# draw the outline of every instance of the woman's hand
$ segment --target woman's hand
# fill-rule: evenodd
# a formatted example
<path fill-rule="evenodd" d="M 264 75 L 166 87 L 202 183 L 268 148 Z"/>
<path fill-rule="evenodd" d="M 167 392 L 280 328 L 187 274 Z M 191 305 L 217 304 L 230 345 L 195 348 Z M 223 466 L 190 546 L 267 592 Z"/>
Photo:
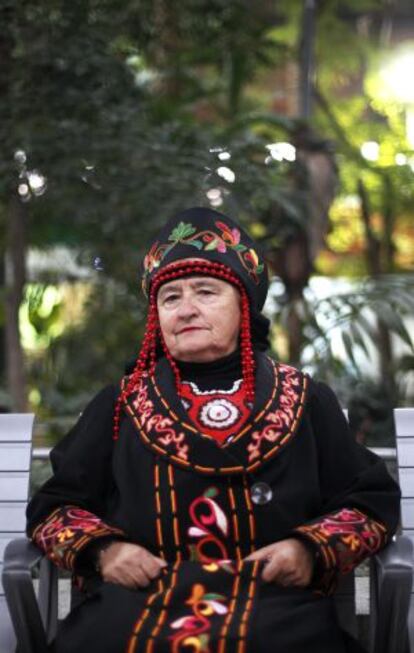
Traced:
<path fill-rule="evenodd" d="M 113 542 L 106 548 L 98 553 L 100 572 L 104 581 L 122 585 L 130 589 L 134 589 L 148 586 L 151 581 L 159 576 L 163 567 L 167 565 L 165 561 L 155 556 L 143 547 L 135 544 L 123 542 Z"/>
<path fill-rule="evenodd" d="M 245 559 L 252 561 L 256 560 L 266 561 L 262 574 L 263 580 L 267 582 L 274 582 L 285 587 L 290 586 L 305 587 L 309 585 L 312 578 L 314 565 L 314 558 L 311 551 L 299 539 L 293 538 L 289 538 L 264 547 L 256 551 Z"/>

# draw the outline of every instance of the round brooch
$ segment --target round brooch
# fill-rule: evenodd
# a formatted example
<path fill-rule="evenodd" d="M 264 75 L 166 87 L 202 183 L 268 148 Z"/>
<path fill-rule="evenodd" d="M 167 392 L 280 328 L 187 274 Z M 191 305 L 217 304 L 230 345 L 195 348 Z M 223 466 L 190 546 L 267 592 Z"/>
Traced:
<path fill-rule="evenodd" d="M 215 399 L 207 402 L 201 409 L 199 415 L 199 421 L 205 426 L 213 428 L 227 428 L 237 422 L 240 417 L 240 410 L 232 403 L 226 399 Z"/>

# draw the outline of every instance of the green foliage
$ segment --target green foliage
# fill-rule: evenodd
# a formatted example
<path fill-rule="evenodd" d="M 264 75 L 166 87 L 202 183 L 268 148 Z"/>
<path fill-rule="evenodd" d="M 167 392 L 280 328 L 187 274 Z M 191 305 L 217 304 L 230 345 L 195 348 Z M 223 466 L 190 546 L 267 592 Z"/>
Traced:
<path fill-rule="evenodd" d="M 49 347 L 46 355 L 29 357 L 30 385 L 41 393 L 43 413 L 66 413 L 77 409 L 93 390 L 122 374 L 122 361 L 133 355 L 142 333 L 144 307 L 136 299 L 140 273 L 138 265 L 151 238 L 171 214 L 190 205 L 214 205 L 237 216 L 271 252 L 298 235 L 310 236 L 309 179 L 303 163 L 272 160 L 265 145 L 280 140 L 302 144 L 304 132 L 311 150 L 327 151 L 326 142 L 312 142 L 303 123 L 273 111 L 274 71 L 299 57 L 303 0 L 280 3 L 210 0 L 158 1 L 75 0 L 14 3 L 6 0 L 0 9 L 1 89 L 3 101 L 0 107 L 0 222 L 6 224 L 10 199 L 20 185 L 28 188 L 21 196 L 26 208 L 29 246 L 45 250 L 60 243 L 75 251 L 79 264 L 91 270 L 93 259 L 101 259 L 103 271 L 84 282 L 93 288 L 81 323 L 67 325 L 62 334 L 52 331 L 63 315 L 58 303 L 45 315 L 41 310 L 42 285 L 28 288 L 29 321 Z M 317 83 L 313 129 L 336 144 L 341 186 L 334 222 L 336 235 L 345 216 L 345 200 L 365 187 L 375 236 L 381 241 L 383 272 L 406 271 L 409 256 L 403 252 L 405 233 L 410 237 L 413 200 L 411 153 L 405 138 L 403 114 L 397 105 L 380 102 L 375 96 L 375 69 L 378 59 L 378 40 L 375 31 L 362 38 L 358 16 L 377 17 L 383 6 L 374 0 L 327 0 L 317 5 Z M 405 319 L 413 311 L 406 291 L 393 280 L 362 283 L 354 293 L 331 299 L 325 307 L 304 302 L 304 349 L 313 345 L 314 366 L 338 376 L 357 373 L 360 353 L 367 354 L 375 340 L 367 309 L 407 346 L 404 365 L 409 367 L 411 352 Z M 341 258 L 333 236 L 334 275 L 343 271 L 367 275 L 366 240 L 360 234 L 356 251 Z M 332 353 L 329 331 L 339 327 L 350 365 L 344 366 Z M 380 143 L 379 161 L 366 161 L 359 148 L 366 140 Z M 223 165 L 235 173 L 233 182 L 218 173 Z M 44 180 L 40 188 L 33 184 L 34 172 Z M 408 158 L 404 165 L 395 164 L 399 152 Z M 386 252 L 391 250 L 393 259 L 385 271 Z M 226 164 L 219 158 L 225 151 L 232 156 Z"/>
<path fill-rule="evenodd" d="M 69 415 L 78 413 L 89 396 L 108 383 L 118 383 L 125 371 L 125 367 L 136 355 L 142 335 L 143 323 L 143 307 L 124 285 L 103 277 L 95 282 L 85 306 L 83 321 L 75 325 L 68 325 L 61 335 L 51 340 L 47 352 L 31 359 L 31 383 L 41 394 L 41 415 L 53 414 Z"/>
<path fill-rule="evenodd" d="M 361 384 L 366 377 L 373 383 L 378 374 L 378 325 L 382 325 L 393 335 L 402 354 L 394 360 L 394 375 L 403 385 L 404 372 L 412 372 L 413 366 L 414 342 L 407 328 L 407 319 L 412 317 L 414 310 L 414 281 L 409 277 L 385 277 L 377 279 L 367 278 L 363 280 L 343 283 L 343 289 L 325 295 L 321 298 L 308 288 L 300 305 L 296 308 L 303 325 L 303 363 L 313 374 L 330 379 L 347 375 L 350 383 L 354 384 L 356 380 Z M 287 308 L 283 294 L 275 297 L 276 320 L 283 326 L 287 317 Z M 402 384 L 398 393 L 400 400 L 409 399 Z M 342 340 L 345 356 L 338 351 L 338 340 Z M 362 371 L 368 364 L 371 371 L 368 375 Z"/>

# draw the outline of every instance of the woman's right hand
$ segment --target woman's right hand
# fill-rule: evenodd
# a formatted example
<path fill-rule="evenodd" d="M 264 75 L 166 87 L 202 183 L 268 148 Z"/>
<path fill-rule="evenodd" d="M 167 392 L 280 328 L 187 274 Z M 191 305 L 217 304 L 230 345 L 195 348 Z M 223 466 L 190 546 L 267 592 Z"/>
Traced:
<path fill-rule="evenodd" d="M 116 541 L 98 553 L 98 559 L 101 576 L 105 582 L 110 582 L 124 586 L 130 589 L 134 589 L 142 587 L 147 587 L 151 581 L 160 575 L 162 568 L 166 567 L 168 563 L 160 558 L 155 556 L 142 546 L 130 543 Z"/>

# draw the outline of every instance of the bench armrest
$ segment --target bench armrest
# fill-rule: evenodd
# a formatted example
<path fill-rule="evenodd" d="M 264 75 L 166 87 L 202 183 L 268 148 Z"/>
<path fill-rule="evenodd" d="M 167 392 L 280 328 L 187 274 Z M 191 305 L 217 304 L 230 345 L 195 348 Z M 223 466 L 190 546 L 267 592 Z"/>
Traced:
<path fill-rule="evenodd" d="M 48 644 L 56 634 L 57 622 L 57 569 L 32 542 L 27 539 L 18 539 L 10 542 L 5 549 L 3 572 L 3 582 L 6 598 L 19 646 L 19 653 L 46 653 L 48 649 Z M 34 589 L 32 574 L 35 567 L 39 567 L 39 589 L 37 598 Z"/>
<path fill-rule="evenodd" d="M 386 548 L 371 560 L 370 612 L 371 634 L 371 653 L 404 653 L 407 645 L 407 625 L 413 574 L 413 545 L 410 539 L 404 536 L 399 536 L 388 544 Z"/>

